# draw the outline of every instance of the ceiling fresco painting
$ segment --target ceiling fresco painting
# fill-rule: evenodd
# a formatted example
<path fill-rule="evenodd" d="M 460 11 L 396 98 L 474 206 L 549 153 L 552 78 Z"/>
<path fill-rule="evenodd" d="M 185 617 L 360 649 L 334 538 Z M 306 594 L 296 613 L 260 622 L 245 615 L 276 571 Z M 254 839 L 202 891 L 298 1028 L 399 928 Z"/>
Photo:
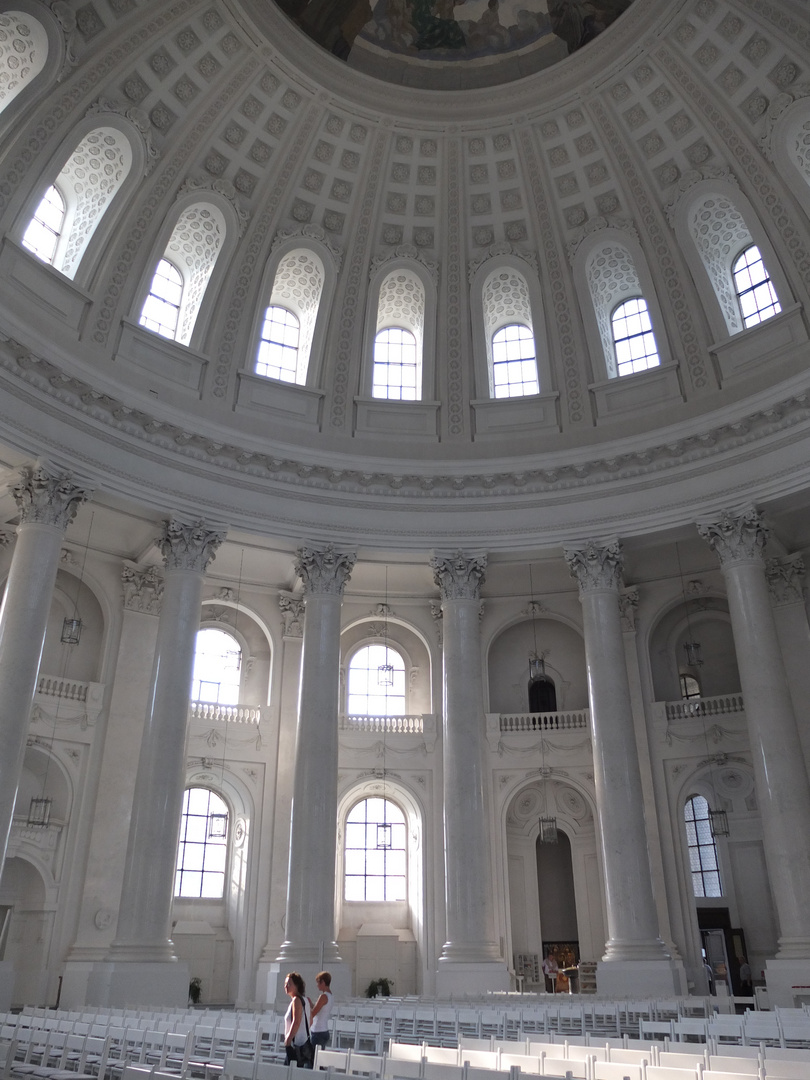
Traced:
<path fill-rule="evenodd" d="M 508 53 L 539 52 L 545 56 L 539 66 L 547 66 L 587 44 L 610 26 L 630 5 L 633 0 L 278 0 L 279 6 L 319 45 L 356 67 L 364 68 L 363 55 L 373 56 L 378 63 L 386 57 L 418 63 L 490 62 Z"/>

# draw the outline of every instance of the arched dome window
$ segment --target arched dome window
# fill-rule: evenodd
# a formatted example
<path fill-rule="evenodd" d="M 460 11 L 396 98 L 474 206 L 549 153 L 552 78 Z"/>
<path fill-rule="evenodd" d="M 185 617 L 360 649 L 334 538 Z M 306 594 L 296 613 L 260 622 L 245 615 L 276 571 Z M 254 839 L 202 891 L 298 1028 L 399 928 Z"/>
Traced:
<path fill-rule="evenodd" d="M 482 301 L 489 365 L 490 393 L 493 398 L 517 397 L 538 394 L 540 390 L 535 342 L 528 285 L 524 276 L 512 267 L 501 267 L 487 276 L 482 289 Z"/>
<path fill-rule="evenodd" d="M 300 323 L 295 314 L 283 307 L 277 306 L 269 306 L 266 312 L 255 367 L 256 374 L 286 382 L 297 382 L 300 333 Z"/>
<path fill-rule="evenodd" d="M 741 253 L 733 263 L 732 270 L 736 293 L 744 323 L 746 328 L 756 325 L 779 313 L 782 310 L 772 282 L 768 274 L 758 247 L 752 244 Z"/>
<path fill-rule="evenodd" d="M 224 896 L 228 848 L 228 830 L 229 816 L 227 804 L 217 793 L 202 787 L 192 787 L 185 790 L 178 850 L 174 893 L 175 897 L 220 899 Z"/>
<path fill-rule="evenodd" d="M 36 19 L 20 11 L 10 10 L 0 13 L 0 113 L 6 108 L 45 67 L 48 57 L 48 39 L 46 30 Z"/>
<path fill-rule="evenodd" d="M 545 675 L 530 680 L 528 690 L 529 713 L 535 714 L 546 713 L 552 713 L 557 711 L 557 698 L 555 685 L 552 679 Z"/>
<path fill-rule="evenodd" d="M 373 349 L 371 396 L 375 398 L 418 401 L 422 399 L 422 357 L 426 302 L 424 286 L 417 275 L 405 267 L 393 271 L 386 276 L 380 288 L 377 315 L 377 323 Z"/>
<path fill-rule="evenodd" d="M 684 816 L 693 886 L 693 892 L 696 897 L 720 897 L 722 893 L 716 844 L 712 833 L 708 801 L 702 795 L 694 795 L 687 800 L 684 809 Z"/>
<path fill-rule="evenodd" d="M 347 678 L 347 714 L 352 715 L 385 716 L 401 716 L 406 714 L 406 675 L 404 659 L 397 649 L 388 644 L 376 643 L 357 649 L 349 663 Z"/>
<path fill-rule="evenodd" d="M 621 377 L 647 370 L 660 364 L 660 360 L 646 301 L 640 296 L 622 302 L 614 310 L 611 317 L 611 326 L 618 377 Z"/>
<path fill-rule="evenodd" d="M 405 817 L 401 809 L 389 799 L 369 798 L 354 805 L 346 817 L 344 837 L 344 896 L 346 901 L 385 902 L 405 901 L 407 897 L 407 834 Z"/>
<path fill-rule="evenodd" d="M 46 263 L 53 264 L 59 241 L 63 231 L 66 211 L 65 200 L 57 187 L 53 185 L 49 187 L 38 206 L 31 221 L 25 231 L 22 242 L 25 247 Z"/>
<path fill-rule="evenodd" d="M 190 343 L 196 320 L 200 310 L 204 293 L 225 240 L 226 224 L 222 211 L 211 203 L 199 202 L 188 206 L 182 211 L 172 231 L 159 263 L 168 262 L 178 271 L 182 281 L 181 296 L 175 332 L 156 331 L 185 345 Z M 145 304 L 140 317 L 140 324 L 152 329 L 147 322 L 148 314 Z"/>
<path fill-rule="evenodd" d="M 242 653 L 240 645 L 232 635 L 216 628 L 208 627 L 200 630 L 197 635 L 192 685 L 192 700 L 235 706 L 239 701 L 241 682 L 241 667 Z"/>

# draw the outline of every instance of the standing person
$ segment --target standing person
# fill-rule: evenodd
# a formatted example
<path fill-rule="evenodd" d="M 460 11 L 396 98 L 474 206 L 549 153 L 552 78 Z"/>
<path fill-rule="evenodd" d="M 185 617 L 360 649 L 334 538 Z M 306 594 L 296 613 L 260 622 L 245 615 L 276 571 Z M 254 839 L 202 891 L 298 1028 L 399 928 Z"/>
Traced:
<path fill-rule="evenodd" d="M 333 1004 L 333 996 L 331 990 L 331 973 L 322 970 L 316 977 L 316 984 L 320 995 L 312 1007 L 310 1037 L 313 1046 L 317 1048 L 318 1046 L 327 1047 L 330 1037 L 329 1025 Z"/>
<path fill-rule="evenodd" d="M 746 996 L 752 994 L 752 972 L 745 956 L 740 956 L 739 976 L 742 992 Z"/>
<path fill-rule="evenodd" d="M 715 994 L 715 973 L 712 967 L 704 956 L 704 968 L 708 982 L 709 992 L 710 996 Z"/>
<path fill-rule="evenodd" d="M 546 982 L 547 991 L 550 987 L 550 993 L 556 993 L 556 989 L 559 967 L 555 955 L 549 951 L 546 955 L 542 966 Z"/>
<path fill-rule="evenodd" d="M 310 1005 L 305 996 L 305 982 L 298 972 L 290 972 L 285 979 L 284 989 L 291 1001 L 285 1016 L 285 1044 L 287 1065 L 294 1061 L 299 1067 L 312 1068 L 313 1058 L 310 1040 L 309 1017 Z"/>

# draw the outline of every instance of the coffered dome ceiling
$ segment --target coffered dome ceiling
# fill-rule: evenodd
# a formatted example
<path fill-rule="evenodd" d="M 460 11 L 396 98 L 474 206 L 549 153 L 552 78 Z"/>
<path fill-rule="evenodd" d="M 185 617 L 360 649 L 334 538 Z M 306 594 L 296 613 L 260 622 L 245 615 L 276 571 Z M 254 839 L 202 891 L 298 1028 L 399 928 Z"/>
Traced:
<path fill-rule="evenodd" d="M 97 484 L 156 506 L 199 512 L 254 531 L 410 547 L 460 542 L 505 548 L 611 532 L 636 533 L 693 520 L 705 506 L 781 497 L 807 487 L 808 361 L 806 310 L 810 280 L 810 149 L 810 23 L 804 4 L 761 0 L 637 0 L 596 38 L 568 57 L 539 38 L 533 50 L 555 49 L 559 59 L 542 70 L 519 48 L 456 61 L 392 56 L 389 71 L 399 88 L 378 80 L 373 62 L 330 55 L 269 0 L 178 0 L 174 3 L 103 0 L 49 7 L 27 0 L 0 9 L 41 18 L 51 36 L 48 75 L 0 113 L 0 379 L 0 429 L 9 447 L 62 459 Z M 42 194 L 89 131 L 124 131 L 133 151 L 132 170 L 71 276 L 45 265 L 22 247 L 22 235 Z M 262 319 L 283 254 L 303 250 L 318 255 L 324 286 L 305 386 L 258 378 L 253 365 Z M 368 370 L 381 279 L 400 267 L 424 290 L 425 391 L 420 402 L 380 402 L 371 398 Z M 525 284 L 538 350 L 540 394 L 495 401 L 487 385 L 486 317 L 480 299 L 487 274 L 501 266 Z M 150 279 L 179 219 L 191 223 L 177 242 L 191 265 L 205 260 L 204 227 L 191 211 L 212 206 L 221 248 L 187 342 L 167 341 L 137 325 Z M 734 332 L 716 272 L 724 229 L 745 231 L 762 249 L 781 302 L 781 313 L 757 327 Z M 619 295 L 629 284 L 648 298 L 661 356 L 659 369 L 626 378 L 611 377 L 599 320 L 600 295 Z M 413 74 L 420 66 L 442 71 L 443 89 Z M 481 69 L 497 67 L 499 88 L 482 85 Z"/>

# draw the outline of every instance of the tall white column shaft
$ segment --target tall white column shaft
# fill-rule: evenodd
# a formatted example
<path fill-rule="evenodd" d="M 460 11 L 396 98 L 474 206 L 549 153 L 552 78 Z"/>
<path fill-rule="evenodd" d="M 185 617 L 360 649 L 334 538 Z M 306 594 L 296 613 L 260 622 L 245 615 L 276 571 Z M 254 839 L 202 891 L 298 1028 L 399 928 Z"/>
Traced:
<path fill-rule="evenodd" d="M 185 746 L 191 684 L 205 570 L 225 534 L 207 529 L 203 523 L 185 524 L 173 520 L 167 523 L 158 544 L 165 559 L 165 580 L 148 705 L 137 771 L 118 924 L 110 955 L 115 960 L 168 961 L 175 957 L 169 934 L 180 822 L 185 781 Z"/>
<path fill-rule="evenodd" d="M 65 530 L 90 492 L 75 485 L 70 476 L 51 472 L 43 464 L 23 469 L 21 480 L 11 490 L 22 515 L 0 617 L 0 876 L 4 865 L 24 756 L 30 713 L 35 691 L 53 592 Z"/>
<path fill-rule="evenodd" d="M 501 958 L 495 930 L 490 834 L 486 730 L 481 672 L 480 621 L 480 589 L 485 577 L 486 557 L 467 558 L 459 552 L 450 557 L 434 557 L 431 561 L 436 583 L 441 588 L 443 627 L 443 736 L 446 903 L 447 938 L 439 961 L 488 964 Z"/>
<path fill-rule="evenodd" d="M 337 822 L 338 728 L 340 652 L 340 615 L 343 593 L 355 561 L 355 554 L 336 552 L 331 545 L 322 551 L 300 548 L 295 567 L 304 584 L 305 608 L 298 721 L 296 740 L 286 915 L 286 939 L 280 950 L 279 960 L 300 965 L 327 963 L 340 959 L 335 937 L 334 899 Z"/>
<path fill-rule="evenodd" d="M 657 914 L 653 895 L 644 816 L 644 806 L 621 621 L 619 592 L 621 584 L 622 555 L 618 541 L 602 546 L 592 542 L 565 548 L 565 556 L 572 574 L 578 582 L 582 607 L 594 761 L 595 783 L 605 883 L 608 932 L 604 961 L 661 960 L 669 957 L 659 935 Z"/>
<path fill-rule="evenodd" d="M 724 513 L 718 521 L 698 524 L 699 532 L 718 555 L 727 588 L 729 608 L 752 753 L 758 804 L 761 816 L 766 863 L 780 929 L 778 959 L 810 959 L 810 789 L 769 595 L 764 557 L 767 532 L 758 511 L 751 510 L 739 516 Z"/>

